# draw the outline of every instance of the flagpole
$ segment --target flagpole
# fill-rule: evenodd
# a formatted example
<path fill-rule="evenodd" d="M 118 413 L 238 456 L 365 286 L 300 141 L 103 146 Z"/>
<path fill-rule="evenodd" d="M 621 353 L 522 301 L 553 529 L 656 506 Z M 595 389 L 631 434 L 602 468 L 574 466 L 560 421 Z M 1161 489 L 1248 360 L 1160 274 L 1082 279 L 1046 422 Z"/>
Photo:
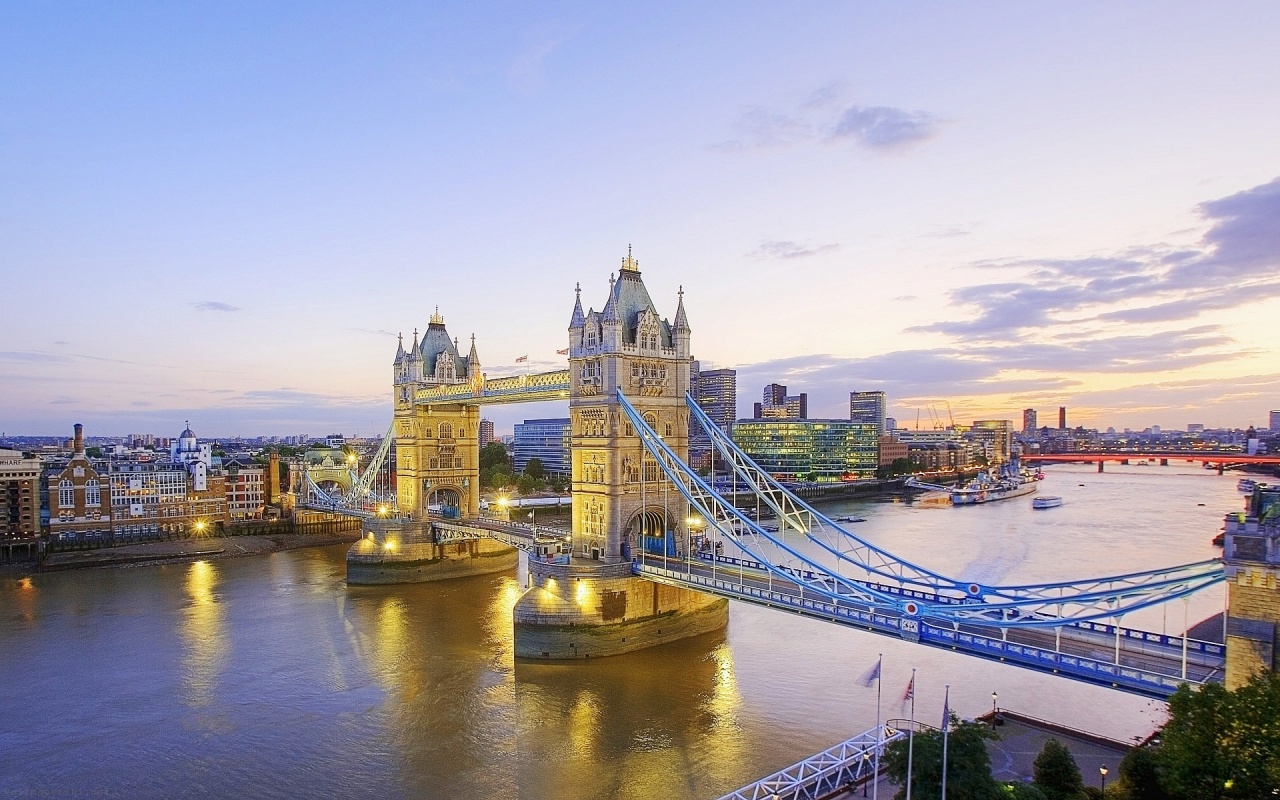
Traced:
<path fill-rule="evenodd" d="M 881 722 L 881 703 L 882 669 L 883 653 L 878 656 L 877 671 L 877 691 L 876 748 L 875 752 L 872 791 L 873 800 L 878 800 L 878 780 L 880 768 L 880 754 L 883 743 L 883 730 Z"/>
<path fill-rule="evenodd" d="M 946 800 L 947 764 L 948 733 L 949 731 L 949 683 L 945 687 L 943 731 L 941 794 L 941 800 Z"/>
<path fill-rule="evenodd" d="M 913 668 L 910 685 L 911 693 L 910 699 L 911 703 L 908 752 L 907 778 L 906 793 L 906 800 L 911 800 L 912 785 L 912 781 L 914 733 L 914 726 L 915 720 L 914 716 L 915 706 L 914 681 L 917 670 Z"/>

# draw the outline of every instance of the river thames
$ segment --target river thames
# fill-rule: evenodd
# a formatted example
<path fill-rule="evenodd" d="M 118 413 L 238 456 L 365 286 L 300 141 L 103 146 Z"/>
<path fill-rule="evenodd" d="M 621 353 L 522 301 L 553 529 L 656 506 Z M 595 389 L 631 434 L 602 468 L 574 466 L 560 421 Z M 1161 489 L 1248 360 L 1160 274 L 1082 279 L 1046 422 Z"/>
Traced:
<path fill-rule="evenodd" d="M 918 668 L 916 717 L 935 726 L 940 721 L 944 684 L 951 683 L 951 708 L 964 717 L 988 712 L 994 690 L 1002 707 L 1124 740 L 1145 736 L 1164 719 L 1163 703 L 771 610 L 732 602 L 728 630 L 630 655 L 570 664 L 513 662 L 512 609 L 525 575 L 510 574 L 406 586 L 346 587 L 343 546 L 209 562 L 33 575 L 0 584 L 0 797 L 336 797 L 713 798 L 875 725 L 876 691 L 857 682 L 882 652 L 884 718 L 906 716 L 899 703 L 913 668 Z M 1191 466 L 1108 466 L 1103 475 L 1090 466 L 1051 466 L 1040 493 L 1063 496 L 1063 507 L 1036 511 L 1028 497 L 957 509 L 883 500 L 826 504 L 823 510 L 866 518 L 850 529 L 912 561 L 980 583 L 1038 582 L 1115 574 L 1214 557 L 1221 551 L 1210 544 L 1225 513 L 1243 508 L 1236 479 Z M 1184 602 L 1126 618 L 1135 628 L 1182 630 Z M 1194 596 L 1187 612 L 1192 623 L 1221 611 L 1225 596 L 1220 585 Z"/>

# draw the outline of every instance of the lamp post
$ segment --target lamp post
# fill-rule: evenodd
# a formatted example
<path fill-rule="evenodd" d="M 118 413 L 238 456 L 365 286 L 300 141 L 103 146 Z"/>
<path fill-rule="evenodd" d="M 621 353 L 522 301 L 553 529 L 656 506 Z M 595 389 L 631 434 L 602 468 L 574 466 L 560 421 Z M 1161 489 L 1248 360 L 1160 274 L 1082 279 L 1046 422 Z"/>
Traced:
<path fill-rule="evenodd" d="M 998 695 L 996 691 L 993 691 L 991 695 L 992 699 L 992 705 L 991 726 L 993 730 L 996 725 L 997 711 L 997 701 Z"/>
<path fill-rule="evenodd" d="M 1105 796 L 1105 787 L 1106 777 L 1108 773 L 1108 767 L 1104 764 L 1099 767 L 1099 771 L 1101 779 L 1101 786 L 1100 790 Z"/>

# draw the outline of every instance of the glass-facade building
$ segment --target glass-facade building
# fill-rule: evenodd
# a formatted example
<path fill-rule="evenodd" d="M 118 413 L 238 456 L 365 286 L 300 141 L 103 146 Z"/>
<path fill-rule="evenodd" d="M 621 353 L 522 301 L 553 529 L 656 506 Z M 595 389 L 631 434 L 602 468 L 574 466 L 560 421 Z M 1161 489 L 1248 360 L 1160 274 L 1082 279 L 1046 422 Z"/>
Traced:
<path fill-rule="evenodd" d="M 791 481 L 807 480 L 828 481 L 874 478 L 878 465 L 879 426 L 875 423 L 841 420 L 762 419 L 737 421 L 733 427 L 733 438 L 736 444 L 762 468 L 780 480 Z"/>
<path fill-rule="evenodd" d="M 535 458 L 540 460 L 545 471 L 550 474 L 569 475 L 571 470 L 570 463 L 571 430 L 569 417 L 549 419 L 534 419 L 515 424 L 512 455 L 514 468 L 517 473 L 523 473 L 529 461 Z"/>

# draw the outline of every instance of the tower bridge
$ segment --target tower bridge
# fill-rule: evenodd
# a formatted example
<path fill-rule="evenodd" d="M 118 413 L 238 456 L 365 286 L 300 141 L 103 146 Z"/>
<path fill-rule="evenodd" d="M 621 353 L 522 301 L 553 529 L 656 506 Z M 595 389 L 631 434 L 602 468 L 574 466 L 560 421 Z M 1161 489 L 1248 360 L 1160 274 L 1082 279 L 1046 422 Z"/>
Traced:
<path fill-rule="evenodd" d="M 579 286 L 569 321 L 568 369 L 490 379 L 482 371 L 474 335 L 465 358 L 437 310 L 421 338 L 416 330 L 408 350 L 400 340 L 393 364 L 394 420 L 386 443 L 395 442 L 392 513 L 368 519 L 365 537 L 348 556 L 348 582 L 355 584 L 428 580 L 511 569 L 520 549 L 529 553 L 529 584 L 514 610 L 516 657 L 558 659 L 598 657 L 636 650 L 725 626 L 728 599 L 751 602 L 896 637 L 1154 697 L 1168 697 L 1180 682 L 1222 681 L 1227 658 L 1223 645 L 1125 628 L 1124 614 L 1187 596 L 1224 580 L 1223 564 L 1216 560 L 1098 578 L 1033 585 L 982 585 L 916 565 L 863 540 L 780 486 L 735 446 L 688 397 L 691 330 L 680 290 L 673 319 L 661 318 L 642 280 L 638 262 L 628 252 L 600 310 L 583 308 Z M 535 529 L 482 514 L 479 505 L 478 425 L 480 405 L 567 399 L 571 418 L 572 517 L 569 530 Z M 721 468 L 778 517 L 778 530 L 767 529 L 717 493 L 688 464 L 688 430 L 694 417 L 708 430 Z M 356 496 L 386 464 L 373 460 L 347 494 Z"/>

